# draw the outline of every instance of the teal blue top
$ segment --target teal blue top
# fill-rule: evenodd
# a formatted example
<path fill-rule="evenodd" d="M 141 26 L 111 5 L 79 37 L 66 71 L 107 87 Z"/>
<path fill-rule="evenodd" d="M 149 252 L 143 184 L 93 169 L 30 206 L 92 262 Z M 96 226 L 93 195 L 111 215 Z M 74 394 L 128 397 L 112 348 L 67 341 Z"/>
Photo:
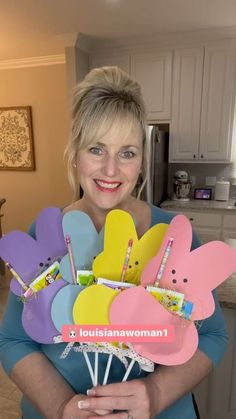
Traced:
<path fill-rule="evenodd" d="M 25 332 L 22 326 L 21 319 L 23 304 L 19 301 L 15 295 L 10 292 L 7 306 L 0 330 L 0 358 L 3 367 L 7 374 L 9 374 L 14 365 L 25 356 L 33 352 L 42 352 L 53 364 L 60 372 L 72 387 L 76 393 L 82 393 L 86 394 L 86 389 L 93 387 L 85 360 L 81 353 L 76 353 L 72 350 L 66 359 L 60 359 L 60 355 L 65 347 L 65 343 L 57 344 L 39 344 L 33 341 Z M 214 295 L 216 306 L 214 314 L 209 318 L 203 321 L 198 331 L 199 335 L 199 349 L 205 353 L 212 361 L 215 366 L 222 357 L 226 348 L 228 338 L 222 313 L 215 295 Z M 156 417 L 156 419 L 173 419 L 177 418 L 186 419 L 196 419 L 196 415 L 193 407 L 191 394 L 189 393 Z M 123 364 L 115 357 L 113 357 L 108 381 L 109 383 L 122 381 L 125 371 Z M 152 219 L 151 226 L 160 223 L 169 223 L 174 215 L 152 205 Z M 43 419 L 42 415 L 23 397 L 22 404 L 22 410 L 24 419 Z M 99 354 L 99 382 L 101 382 L 104 375 L 108 355 L 104 354 Z M 128 380 L 145 376 L 146 372 L 140 371 L 137 362 L 133 368 Z M 193 234 L 192 250 L 201 244 L 196 235 Z M 94 354 L 88 354 L 93 365 Z M 32 228 L 30 232 L 34 236 Z"/>

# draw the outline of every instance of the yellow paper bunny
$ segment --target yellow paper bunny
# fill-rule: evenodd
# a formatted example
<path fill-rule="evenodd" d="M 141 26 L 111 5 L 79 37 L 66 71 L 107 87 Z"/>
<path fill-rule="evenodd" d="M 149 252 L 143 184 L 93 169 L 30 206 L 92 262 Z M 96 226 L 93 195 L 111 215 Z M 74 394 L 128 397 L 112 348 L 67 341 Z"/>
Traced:
<path fill-rule="evenodd" d="M 141 273 L 147 262 L 156 255 L 161 245 L 163 238 L 168 226 L 167 224 L 158 224 L 152 227 L 139 239 L 138 238 L 134 222 L 130 214 L 122 210 L 112 210 L 106 217 L 104 237 L 104 250 L 95 258 L 93 265 L 93 271 L 96 278 L 100 277 L 109 279 L 115 281 L 121 281 L 122 277 L 122 272 L 127 252 L 129 240 L 132 239 L 133 242 L 127 269 L 123 281 L 136 284 L 140 284 Z"/>

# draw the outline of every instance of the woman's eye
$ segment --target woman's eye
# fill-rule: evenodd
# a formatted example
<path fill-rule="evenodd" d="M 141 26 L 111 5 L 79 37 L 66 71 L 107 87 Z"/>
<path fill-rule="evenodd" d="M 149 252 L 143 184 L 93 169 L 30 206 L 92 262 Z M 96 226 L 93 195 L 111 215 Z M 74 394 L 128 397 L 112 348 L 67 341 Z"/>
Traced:
<path fill-rule="evenodd" d="M 127 151 L 129 150 L 122 152 L 120 153 L 122 154 L 120 154 L 122 158 L 129 159 L 133 158 L 135 155 L 136 154 L 132 151 Z"/>
<path fill-rule="evenodd" d="M 96 155 L 101 155 L 102 153 L 102 149 L 99 147 L 91 147 L 90 149 L 89 147 L 89 152 Z"/>

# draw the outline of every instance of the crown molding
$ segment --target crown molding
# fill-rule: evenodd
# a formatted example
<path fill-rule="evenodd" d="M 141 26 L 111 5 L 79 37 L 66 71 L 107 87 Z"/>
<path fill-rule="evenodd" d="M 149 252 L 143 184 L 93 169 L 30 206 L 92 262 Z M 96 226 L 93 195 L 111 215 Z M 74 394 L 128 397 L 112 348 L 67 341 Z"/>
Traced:
<path fill-rule="evenodd" d="M 42 56 L 37 57 L 33 57 L 14 59 L 4 60 L 0 60 L 0 70 L 11 69 L 23 68 L 28 67 L 32 67 L 47 66 L 52 65 L 65 64 L 65 54 L 60 54 L 56 55 Z"/>
<path fill-rule="evenodd" d="M 166 47 L 178 45 L 221 40 L 226 39 L 236 39 L 236 26 L 229 26 L 231 27 L 213 28 L 205 28 L 189 31 L 165 32 L 153 33 L 152 35 L 144 36 L 123 37 L 111 38 L 102 38 L 86 35 L 82 33 L 78 34 L 77 45 L 79 47 L 87 52 L 95 55 L 105 51 L 124 51 L 128 52 L 134 49 L 151 49 L 156 46 L 161 47 Z"/>

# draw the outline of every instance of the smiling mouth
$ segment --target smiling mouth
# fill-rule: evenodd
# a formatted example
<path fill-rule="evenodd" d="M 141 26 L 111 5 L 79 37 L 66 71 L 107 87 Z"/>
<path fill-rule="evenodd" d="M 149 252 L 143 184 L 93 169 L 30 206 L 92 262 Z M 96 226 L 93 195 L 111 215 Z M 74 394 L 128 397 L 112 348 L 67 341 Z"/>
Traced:
<path fill-rule="evenodd" d="M 121 183 L 122 182 L 107 182 L 102 180 L 96 179 L 94 179 L 94 181 L 99 190 L 101 190 L 107 192 L 114 192 L 120 187 Z"/>

